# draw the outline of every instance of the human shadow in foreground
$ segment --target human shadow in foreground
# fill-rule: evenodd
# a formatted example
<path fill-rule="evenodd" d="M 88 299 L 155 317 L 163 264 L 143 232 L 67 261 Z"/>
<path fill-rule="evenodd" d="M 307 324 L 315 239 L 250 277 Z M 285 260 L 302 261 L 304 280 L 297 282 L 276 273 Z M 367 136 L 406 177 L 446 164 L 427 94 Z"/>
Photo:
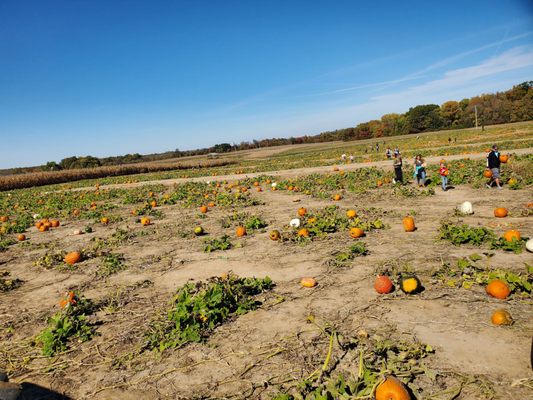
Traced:
<path fill-rule="evenodd" d="M 17 400 L 72 400 L 70 397 L 65 395 L 35 384 L 27 382 L 23 382 L 25 383 L 21 383 L 22 389 L 21 393 Z"/>

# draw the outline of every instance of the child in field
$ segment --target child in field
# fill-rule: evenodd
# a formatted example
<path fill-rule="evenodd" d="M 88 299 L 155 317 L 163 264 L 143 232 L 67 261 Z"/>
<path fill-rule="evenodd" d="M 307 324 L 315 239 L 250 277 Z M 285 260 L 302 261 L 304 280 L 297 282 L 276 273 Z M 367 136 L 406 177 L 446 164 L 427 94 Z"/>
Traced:
<path fill-rule="evenodd" d="M 447 186 L 449 170 L 446 165 L 445 162 L 445 160 L 441 160 L 440 164 L 439 173 L 440 177 L 441 175 L 442 186 L 442 190 L 445 191 L 447 190 Z"/>
<path fill-rule="evenodd" d="M 425 161 L 420 154 L 418 154 L 415 159 L 414 164 L 414 176 L 417 180 L 417 184 L 420 188 L 421 187 L 425 186 L 426 175 L 426 171 L 425 169 L 426 165 Z"/>

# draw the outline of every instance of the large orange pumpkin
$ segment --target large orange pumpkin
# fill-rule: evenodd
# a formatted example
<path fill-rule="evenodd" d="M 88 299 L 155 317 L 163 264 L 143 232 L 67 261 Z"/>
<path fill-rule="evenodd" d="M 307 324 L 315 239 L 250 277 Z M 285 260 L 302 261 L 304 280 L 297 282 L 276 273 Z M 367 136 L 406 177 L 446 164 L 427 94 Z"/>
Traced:
<path fill-rule="evenodd" d="M 357 227 L 352 227 L 350 230 L 350 236 L 353 238 L 359 238 L 364 236 L 364 231 L 361 229 Z"/>
<path fill-rule="evenodd" d="M 73 265 L 78 262 L 81 261 L 82 256 L 80 252 L 79 251 L 75 251 L 67 254 L 64 258 L 64 260 L 67 264 L 72 265 Z"/>
<path fill-rule="evenodd" d="M 392 282 L 388 276 L 382 276 L 378 275 L 374 283 L 374 287 L 376 291 L 380 294 L 387 294 L 391 292 L 392 292 L 393 287 L 393 283 Z"/>
<path fill-rule="evenodd" d="M 495 279 L 488 284 L 486 288 L 486 292 L 491 296 L 500 299 L 505 299 L 509 296 L 510 292 L 509 285 L 508 287 L 507 283 L 501 280 L 497 279 Z"/>
<path fill-rule="evenodd" d="M 509 230 L 504 233 L 503 237 L 506 241 L 511 242 L 515 239 L 518 241 L 520 241 L 521 237 L 521 235 L 519 231 L 515 230 Z"/>
<path fill-rule="evenodd" d="M 247 234 L 246 229 L 244 226 L 238 226 L 236 229 L 236 233 L 237 237 L 242 237 L 246 235 Z"/>
<path fill-rule="evenodd" d="M 493 175 L 491 170 L 489 169 L 485 169 L 483 173 L 483 176 L 486 178 L 491 178 L 492 176 Z"/>
<path fill-rule="evenodd" d="M 414 219 L 412 216 L 407 216 L 403 218 L 402 223 L 405 231 L 408 232 L 412 232 L 416 230 Z"/>
<path fill-rule="evenodd" d="M 411 397 L 404 384 L 399 380 L 393 376 L 388 376 L 385 381 L 380 384 L 376 389 L 375 396 L 376 400 L 410 400 Z"/>
<path fill-rule="evenodd" d="M 507 216 L 508 215 L 508 211 L 507 209 L 503 207 L 499 207 L 499 208 L 494 209 L 494 216 L 497 217 L 502 218 Z"/>

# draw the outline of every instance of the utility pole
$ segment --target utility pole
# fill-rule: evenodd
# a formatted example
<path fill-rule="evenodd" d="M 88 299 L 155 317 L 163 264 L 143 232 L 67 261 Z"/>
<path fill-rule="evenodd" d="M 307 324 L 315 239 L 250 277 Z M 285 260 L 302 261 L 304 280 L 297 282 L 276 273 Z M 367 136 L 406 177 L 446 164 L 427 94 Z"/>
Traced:
<path fill-rule="evenodd" d="M 475 127 L 477 131 L 478 128 L 478 118 L 477 109 L 477 105 L 475 105 Z"/>

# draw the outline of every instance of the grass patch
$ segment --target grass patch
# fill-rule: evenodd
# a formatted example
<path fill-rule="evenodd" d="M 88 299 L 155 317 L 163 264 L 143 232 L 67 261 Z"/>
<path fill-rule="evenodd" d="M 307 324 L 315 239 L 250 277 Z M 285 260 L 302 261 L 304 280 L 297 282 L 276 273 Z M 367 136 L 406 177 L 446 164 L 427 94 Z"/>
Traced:
<path fill-rule="evenodd" d="M 224 276 L 212 278 L 204 282 L 189 283 L 178 289 L 172 300 L 172 305 L 167 314 L 166 318 L 152 322 L 148 331 L 145 336 L 146 341 L 145 348 L 162 351 L 168 348 L 180 347 L 190 342 L 199 342 L 205 339 L 213 329 L 230 319 L 256 309 L 261 303 L 256 296 L 261 293 L 272 288 L 273 284 L 270 278 L 259 279 L 253 278 L 242 278 L 230 273 Z"/>

